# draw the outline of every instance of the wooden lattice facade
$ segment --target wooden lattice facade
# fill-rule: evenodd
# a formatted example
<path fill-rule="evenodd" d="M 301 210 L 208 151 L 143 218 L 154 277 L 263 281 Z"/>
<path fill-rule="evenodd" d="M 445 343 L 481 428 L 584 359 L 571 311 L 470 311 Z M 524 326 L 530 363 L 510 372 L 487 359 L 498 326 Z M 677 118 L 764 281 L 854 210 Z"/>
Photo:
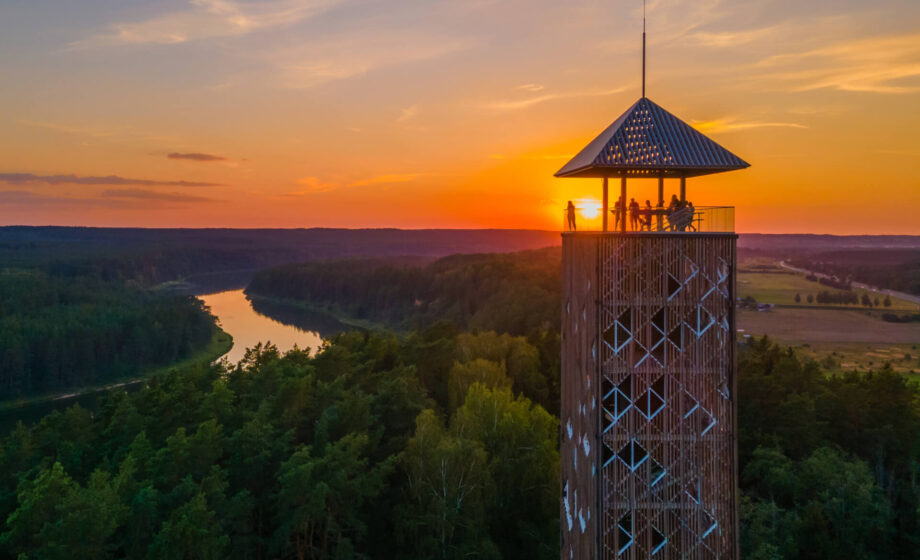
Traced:
<path fill-rule="evenodd" d="M 735 234 L 673 233 L 567 233 L 563 235 L 562 440 L 562 558 L 645 558 L 738 559 L 737 486 L 734 356 Z"/>

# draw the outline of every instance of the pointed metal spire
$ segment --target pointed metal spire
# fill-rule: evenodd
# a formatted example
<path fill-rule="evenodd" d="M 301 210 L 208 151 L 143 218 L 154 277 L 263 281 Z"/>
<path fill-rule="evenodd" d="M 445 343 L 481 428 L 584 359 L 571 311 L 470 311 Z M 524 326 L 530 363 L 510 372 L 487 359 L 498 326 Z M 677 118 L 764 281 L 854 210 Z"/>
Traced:
<path fill-rule="evenodd" d="M 643 0 L 643 23 L 642 46 L 642 98 L 646 97 L 645 89 L 646 67 L 646 4 L 645 0 Z"/>

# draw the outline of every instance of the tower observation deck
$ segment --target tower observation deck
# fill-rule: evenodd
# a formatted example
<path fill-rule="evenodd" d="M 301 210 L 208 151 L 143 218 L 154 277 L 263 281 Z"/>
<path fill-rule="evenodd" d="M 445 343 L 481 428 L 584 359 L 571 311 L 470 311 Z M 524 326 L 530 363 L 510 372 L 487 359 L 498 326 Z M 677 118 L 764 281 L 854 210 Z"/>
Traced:
<path fill-rule="evenodd" d="M 592 221 L 571 202 L 563 215 L 562 428 L 562 558 L 735 559 L 739 557 L 736 431 L 735 326 L 736 239 L 732 207 L 694 207 L 686 198 L 686 178 L 745 168 L 748 164 L 645 97 L 642 97 L 558 172 L 557 177 L 602 178 L 603 200 Z M 643 207 L 626 203 L 628 178 L 658 179 L 658 200 Z M 620 178 L 620 204 L 608 205 L 609 179 Z M 680 181 L 672 200 L 664 200 L 665 180 Z"/>

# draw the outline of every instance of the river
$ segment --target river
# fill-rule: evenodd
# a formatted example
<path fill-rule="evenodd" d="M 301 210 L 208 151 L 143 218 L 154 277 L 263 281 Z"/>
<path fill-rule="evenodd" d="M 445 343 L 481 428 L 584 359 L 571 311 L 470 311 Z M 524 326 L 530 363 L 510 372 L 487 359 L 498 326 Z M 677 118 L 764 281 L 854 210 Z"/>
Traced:
<path fill-rule="evenodd" d="M 347 329 L 333 318 L 263 299 L 249 300 L 241 288 L 197 296 L 209 307 L 223 329 L 233 337 L 233 346 L 224 357 L 234 364 L 244 356 L 246 350 L 260 342 L 273 344 L 282 352 L 292 349 L 295 345 L 301 349 L 317 350 L 322 344 L 324 338 Z M 91 410 L 96 409 L 99 398 L 106 390 L 102 389 L 97 391 L 69 396 L 53 400 L 30 403 L 14 409 L 0 410 L 0 435 L 4 434 L 15 425 L 15 421 L 34 422 L 54 410 L 61 410 L 77 403 Z M 119 390 L 135 390 L 140 387 L 143 379 L 119 385 Z"/>
<path fill-rule="evenodd" d="M 282 352 L 292 349 L 295 345 L 302 349 L 316 350 L 323 344 L 319 326 L 312 328 L 304 322 L 298 324 L 297 315 L 310 316 L 305 312 L 298 313 L 288 307 L 291 318 L 278 320 L 279 313 L 272 313 L 264 308 L 273 305 L 260 300 L 257 304 L 262 312 L 257 311 L 242 290 L 232 290 L 198 296 L 211 310 L 218 320 L 219 325 L 233 337 L 233 347 L 225 356 L 232 364 L 242 359 L 247 348 L 251 348 L 260 342 L 273 344 Z M 276 305 L 280 311 L 285 307 Z"/>

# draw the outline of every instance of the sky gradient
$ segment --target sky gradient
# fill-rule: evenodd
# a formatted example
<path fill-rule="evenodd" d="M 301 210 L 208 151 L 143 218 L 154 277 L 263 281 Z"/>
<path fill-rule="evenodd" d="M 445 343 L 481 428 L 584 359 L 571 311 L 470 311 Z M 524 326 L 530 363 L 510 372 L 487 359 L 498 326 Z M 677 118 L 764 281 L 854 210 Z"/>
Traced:
<path fill-rule="evenodd" d="M 641 1 L 248 0 L 75 1 L 5 0 L 0 6 L 0 224 L 174 227 L 327 227 L 560 228 L 565 201 L 600 198 L 600 179 L 556 179 L 551 175 L 640 96 Z M 920 2 L 915 0 L 649 0 L 647 96 L 752 164 L 750 169 L 688 180 L 688 196 L 698 205 L 735 205 L 739 232 L 865 234 L 920 234 Z M 642 200 L 654 196 L 655 181 L 630 181 L 630 194 Z M 677 188 L 676 180 L 665 182 L 668 194 Z"/>

